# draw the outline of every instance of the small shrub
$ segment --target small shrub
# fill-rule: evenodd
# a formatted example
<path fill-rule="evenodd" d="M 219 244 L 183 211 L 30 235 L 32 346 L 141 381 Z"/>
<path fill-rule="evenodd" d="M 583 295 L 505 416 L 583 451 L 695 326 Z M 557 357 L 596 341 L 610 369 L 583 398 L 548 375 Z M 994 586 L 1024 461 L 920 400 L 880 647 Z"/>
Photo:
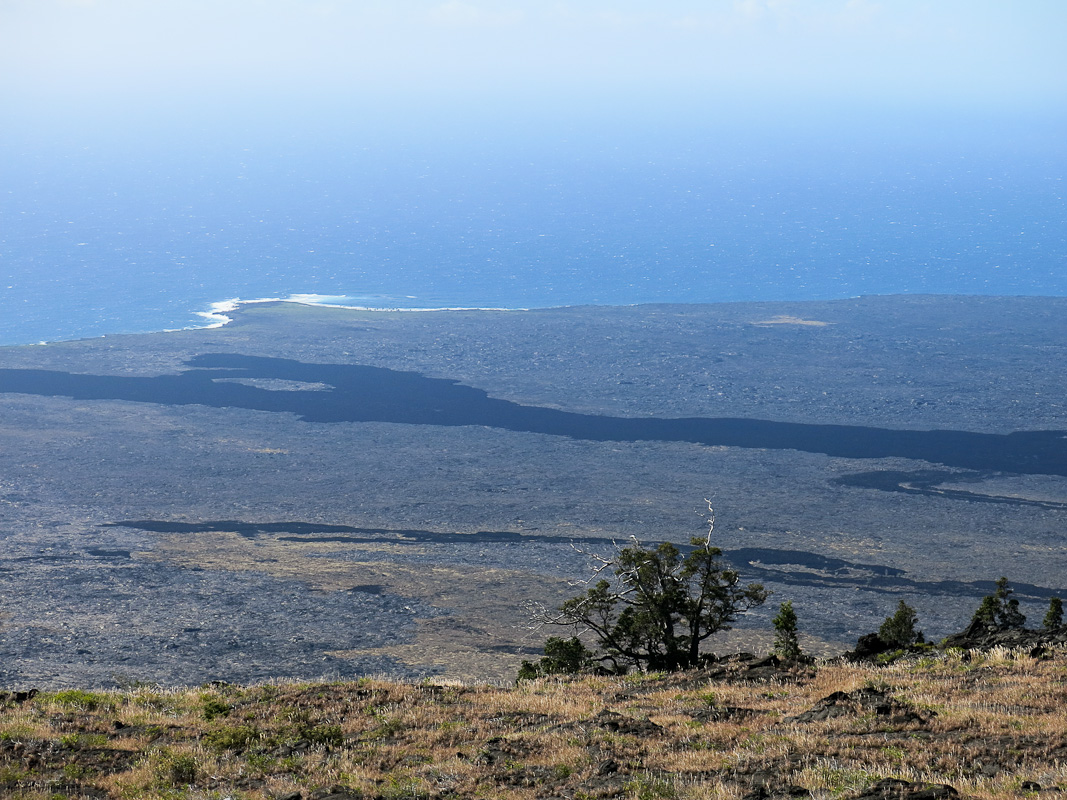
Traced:
<path fill-rule="evenodd" d="M 394 737 L 404 729 L 404 722 L 398 717 L 389 717 L 383 714 L 380 715 L 376 714 L 378 720 L 378 724 L 368 732 L 368 738 L 373 739 L 386 739 Z"/>
<path fill-rule="evenodd" d="M 906 651 L 902 649 L 897 649 L 884 652 L 877 655 L 875 660 L 878 665 L 888 665 L 899 659 L 905 655 Z"/>
<path fill-rule="evenodd" d="M 252 726 L 243 725 L 241 726 L 231 726 L 223 727 L 205 734 L 204 738 L 207 743 L 218 750 L 227 750 L 240 751 L 245 749 L 260 738 L 260 732 Z"/>
<path fill-rule="evenodd" d="M 108 743 L 108 739 L 105 735 L 90 733 L 75 733 L 66 733 L 60 737 L 60 742 L 65 746 L 71 749 L 80 749 L 105 747 Z"/>
<path fill-rule="evenodd" d="M 382 800 L 413 800 L 425 796 L 421 790 L 420 783 L 417 778 L 404 774 L 390 774 L 383 786 L 379 789 Z"/>
<path fill-rule="evenodd" d="M 773 652 L 787 660 L 798 660 L 803 657 L 798 638 L 798 630 L 797 617 L 791 601 L 785 601 L 780 606 L 778 614 L 774 617 L 773 622 L 775 633 Z"/>
<path fill-rule="evenodd" d="M 195 782 L 199 773 L 198 764 L 193 756 L 186 754 L 176 754 L 168 750 L 162 750 L 156 752 L 156 762 L 153 769 L 156 785 L 163 788 L 182 786 L 187 786 Z"/>
<path fill-rule="evenodd" d="M 102 694 L 75 689 L 58 691 L 51 696 L 51 701 L 59 705 L 91 711 L 103 708 L 112 708 L 113 704 L 107 696 Z"/>
<path fill-rule="evenodd" d="M 923 633 L 915 628 L 918 620 L 916 611 L 901 600 L 898 605 L 896 612 L 885 620 L 879 628 L 878 635 L 883 642 L 893 649 L 902 649 L 923 641 Z"/>
<path fill-rule="evenodd" d="M 1043 627 L 1048 630 L 1053 630 L 1063 626 L 1063 601 L 1058 597 L 1052 597 L 1049 604 L 1049 608 L 1043 621 Z"/>
<path fill-rule="evenodd" d="M 249 767 L 256 772 L 267 774 L 274 772 L 277 768 L 278 760 L 275 756 L 268 753 L 261 753 L 253 752 L 247 754 L 245 760 Z"/>
<path fill-rule="evenodd" d="M 15 785 L 25 780 L 29 777 L 30 773 L 29 769 L 19 765 L 2 765 L 0 768 L 0 785 Z"/>
<path fill-rule="evenodd" d="M 203 718 L 207 721 L 212 721 L 220 717 L 226 717 L 231 713 L 232 707 L 216 698 L 210 697 L 204 697 L 201 708 Z"/>
<path fill-rule="evenodd" d="M 981 622 L 990 627 L 1002 630 L 1021 629 L 1025 625 L 1026 619 L 1019 609 L 1019 602 L 1016 598 L 1012 597 L 1013 591 L 1010 587 L 1007 578 L 1002 576 L 995 583 L 995 590 L 993 594 L 984 597 L 971 622 Z"/>
<path fill-rule="evenodd" d="M 565 639 L 558 637 L 549 637 L 546 641 L 544 649 L 545 654 L 536 664 L 527 660 L 523 661 L 517 676 L 517 680 L 531 680 L 545 675 L 562 674 L 576 674 L 592 668 L 594 653 L 587 648 L 581 640 L 576 637 Z"/>
<path fill-rule="evenodd" d="M 90 767 L 75 763 L 68 763 L 63 766 L 62 771 L 65 778 L 72 781 L 80 781 L 92 775 L 93 771 Z"/>
<path fill-rule="evenodd" d="M 340 726 L 335 724 L 329 724 L 327 725 L 320 725 L 298 728 L 298 734 L 300 738 L 314 745 L 319 745 L 335 747 L 343 745 L 344 737 Z"/>
<path fill-rule="evenodd" d="M 635 778 L 625 785 L 625 790 L 636 800 L 673 800 L 678 797 L 675 787 L 666 781 L 648 776 Z"/>

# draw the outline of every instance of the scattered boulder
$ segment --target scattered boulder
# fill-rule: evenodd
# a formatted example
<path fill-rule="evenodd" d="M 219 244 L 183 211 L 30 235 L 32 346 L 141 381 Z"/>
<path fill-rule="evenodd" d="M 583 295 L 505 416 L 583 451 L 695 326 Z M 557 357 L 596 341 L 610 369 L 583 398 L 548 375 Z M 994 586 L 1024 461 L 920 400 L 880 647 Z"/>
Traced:
<path fill-rule="evenodd" d="M 503 764 L 518 757 L 529 755 L 529 749 L 523 742 L 510 740 L 503 737 L 493 737 L 487 741 L 485 745 L 474 759 L 476 763 L 491 765 Z"/>
<path fill-rule="evenodd" d="M 802 798 L 811 798 L 810 792 L 802 787 L 794 785 L 789 785 L 782 787 L 772 787 L 762 784 L 757 786 L 749 792 L 742 796 L 742 800 L 794 800 Z"/>
<path fill-rule="evenodd" d="M 556 776 L 555 769 L 544 766 L 527 765 L 501 771 L 495 774 L 493 778 L 498 785 L 527 788 L 537 787 L 552 782 Z"/>
<path fill-rule="evenodd" d="M 1003 628 L 982 620 L 973 620 L 965 630 L 947 637 L 941 642 L 940 649 L 954 649 L 985 651 L 1000 647 L 1011 649 L 1028 649 L 1035 658 L 1046 658 L 1053 648 L 1067 645 L 1067 625 L 1052 629 Z M 841 659 L 847 662 L 876 662 L 881 655 L 901 649 L 885 642 L 876 632 L 859 637 L 854 649 L 841 655 Z M 904 652 L 918 653 L 927 652 L 929 647 L 905 647 Z"/>
<path fill-rule="evenodd" d="M 612 732 L 643 737 L 659 735 L 663 732 L 663 728 L 647 719 L 636 719 L 606 709 L 589 719 L 588 723 Z"/>
<path fill-rule="evenodd" d="M 814 671 L 808 663 L 801 661 L 781 660 L 774 654 L 759 658 L 751 653 L 742 652 L 715 661 L 709 664 L 704 673 L 707 680 L 725 681 L 739 683 L 767 683 L 772 682 L 797 683 L 814 677 Z"/>
<path fill-rule="evenodd" d="M 997 647 L 1004 647 L 1014 649 L 1029 649 L 1037 653 L 1055 646 L 1067 645 L 1067 626 L 1051 629 L 1040 629 L 1036 630 L 1021 628 L 1001 629 L 976 619 L 964 631 L 948 636 L 941 645 L 946 648 L 957 648 L 967 650 L 987 650 Z"/>
<path fill-rule="evenodd" d="M 324 788 L 315 790 L 310 793 L 308 800 L 365 800 L 364 794 L 358 791 L 349 789 L 339 785 L 328 788 Z"/>
<path fill-rule="evenodd" d="M 620 765 L 615 759 L 609 759 L 602 761 L 598 766 L 596 776 L 602 777 L 618 773 L 620 769 Z"/>
<path fill-rule="evenodd" d="M 711 723 L 743 720 L 766 712 L 759 712 L 753 709 L 731 706 L 709 706 L 693 713 L 691 718 L 706 724 Z"/>
<path fill-rule="evenodd" d="M 847 693 L 838 691 L 831 694 L 817 702 L 811 709 L 793 717 L 786 718 L 787 722 L 805 723 L 825 720 L 843 716 L 858 716 L 871 713 L 891 724 L 896 725 L 925 722 L 934 715 L 933 712 L 921 713 L 888 695 L 884 690 L 871 687 L 866 687 Z"/>
<path fill-rule="evenodd" d="M 859 637 L 856 646 L 853 651 L 843 654 L 846 660 L 853 661 L 870 660 L 892 649 L 892 646 L 884 641 L 877 633 L 871 633 Z"/>

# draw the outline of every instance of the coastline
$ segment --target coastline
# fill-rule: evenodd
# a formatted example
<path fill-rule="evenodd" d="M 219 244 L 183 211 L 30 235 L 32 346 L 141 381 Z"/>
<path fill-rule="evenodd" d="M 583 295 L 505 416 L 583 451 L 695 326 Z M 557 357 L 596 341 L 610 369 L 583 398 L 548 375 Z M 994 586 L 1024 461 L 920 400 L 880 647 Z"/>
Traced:
<path fill-rule="evenodd" d="M 243 307 L 272 304 L 290 304 L 318 308 L 328 308 L 370 312 L 396 313 L 485 311 L 490 312 L 520 312 L 538 309 L 565 308 L 572 306 L 516 307 L 469 306 L 435 306 L 431 307 L 370 305 L 344 302 L 328 302 L 350 298 L 346 295 L 323 295 L 308 293 L 299 293 L 286 296 L 264 297 L 245 300 L 237 297 L 210 303 L 207 310 L 190 312 L 192 316 L 201 318 L 205 323 L 171 327 L 166 326 L 124 331 L 110 332 L 67 338 L 49 338 L 32 341 L 0 342 L 0 347 L 27 347 L 83 341 L 117 336 L 142 335 L 207 330 L 224 327 L 234 321 L 230 314 L 237 312 Z"/>
<path fill-rule="evenodd" d="M 539 306 L 425 306 L 366 304 L 360 295 L 326 295 L 314 293 L 295 293 L 284 296 L 270 296 L 247 299 L 235 297 L 209 303 L 207 310 L 189 312 L 192 316 L 200 318 L 204 323 L 170 327 L 165 326 L 123 331 L 113 331 L 90 335 L 41 339 L 33 341 L 0 342 L 0 348 L 38 346 L 91 340 L 119 336 L 133 336 L 217 329 L 231 324 L 235 319 L 231 316 L 243 308 L 274 304 L 289 304 L 308 307 L 378 313 L 401 313 L 406 314 L 456 312 L 522 312 L 563 310 L 586 307 L 604 309 L 633 308 L 645 306 L 680 307 L 705 306 L 738 307 L 754 305 L 767 306 L 796 306 L 864 300 L 899 298 L 979 299 L 996 300 L 1040 299 L 1053 300 L 1067 298 L 1067 294 L 1039 294 L 895 293 L 795 299 L 756 299 L 688 302 L 672 301 L 641 301 L 629 303 L 594 303 L 578 302 Z M 780 315 L 782 319 L 764 320 L 762 324 L 790 324 L 789 315 Z"/>
<path fill-rule="evenodd" d="M 242 306 L 273 303 L 287 303 L 322 308 L 331 308 L 358 311 L 387 312 L 402 312 L 407 313 L 422 312 L 467 311 L 528 311 L 532 309 L 523 307 L 488 307 L 474 306 L 430 307 L 378 306 L 357 305 L 339 302 L 327 302 L 346 299 L 350 296 L 344 295 L 293 294 L 286 297 L 273 297 L 244 300 L 238 297 L 212 303 L 208 311 L 193 312 L 198 316 L 208 320 L 209 324 L 169 330 L 187 330 L 208 329 L 221 327 L 233 321 L 227 314 L 238 311 Z M 561 308 L 567 306 L 556 306 L 552 308 Z"/>

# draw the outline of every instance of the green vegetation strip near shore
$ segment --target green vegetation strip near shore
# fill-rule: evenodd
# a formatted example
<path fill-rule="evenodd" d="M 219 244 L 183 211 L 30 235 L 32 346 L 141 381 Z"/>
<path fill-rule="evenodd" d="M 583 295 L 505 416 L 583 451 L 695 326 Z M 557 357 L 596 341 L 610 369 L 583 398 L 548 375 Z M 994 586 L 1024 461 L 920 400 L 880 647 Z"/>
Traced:
<path fill-rule="evenodd" d="M 950 651 L 900 659 L 888 665 L 827 662 L 814 666 L 738 656 L 720 661 L 718 670 L 529 679 L 514 686 L 411 684 L 369 679 L 346 683 L 211 685 L 183 690 L 140 685 L 107 692 L 72 690 L 4 695 L 0 707 L 0 795 L 24 800 L 61 797 L 291 799 L 350 798 L 737 798 L 791 793 L 795 797 L 833 798 L 877 794 L 900 797 L 929 784 L 948 785 L 968 797 L 1002 798 L 1067 789 L 1067 647 L 1036 654 L 1029 650 Z"/>

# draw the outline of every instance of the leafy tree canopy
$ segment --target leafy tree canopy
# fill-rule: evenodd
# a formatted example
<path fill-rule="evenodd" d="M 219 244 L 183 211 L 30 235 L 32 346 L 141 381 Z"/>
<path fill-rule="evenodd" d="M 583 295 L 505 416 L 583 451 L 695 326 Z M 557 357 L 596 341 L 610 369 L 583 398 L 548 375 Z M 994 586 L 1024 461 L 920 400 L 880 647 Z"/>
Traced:
<path fill-rule="evenodd" d="M 1043 627 L 1048 630 L 1053 630 L 1062 626 L 1064 617 L 1062 600 L 1058 597 L 1052 597 L 1049 604 L 1049 608 L 1043 621 Z"/>
<path fill-rule="evenodd" d="M 1011 597 L 1013 591 L 1009 585 L 1008 579 L 1003 576 L 996 580 L 994 593 L 983 598 L 982 602 L 972 618 L 972 622 L 981 622 L 989 627 L 999 630 L 1021 629 L 1025 624 L 1026 618 L 1020 611 L 1018 599 Z"/>
<path fill-rule="evenodd" d="M 619 551 L 615 559 L 603 561 L 600 575 L 613 567 L 613 579 L 602 578 L 584 593 L 565 602 L 556 613 L 543 620 L 548 623 L 573 626 L 579 635 L 588 634 L 597 639 L 598 660 L 619 672 L 631 667 L 649 670 L 673 671 L 698 666 L 702 660 L 702 644 L 715 633 L 729 629 L 738 615 L 765 602 L 768 592 L 759 584 L 741 585 L 739 573 L 722 564 L 721 551 L 702 538 L 694 538 L 692 551 L 685 557 L 675 545 L 665 542 L 651 550 L 636 543 Z"/>
<path fill-rule="evenodd" d="M 775 637 L 773 651 L 783 659 L 792 660 L 799 660 L 804 658 L 799 642 L 798 633 L 798 620 L 791 601 L 785 601 L 780 606 L 779 611 L 772 621 L 775 631 Z"/>
<path fill-rule="evenodd" d="M 885 644 L 895 648 L 905 648 L 923 641 L 923 633 L 916 628 L 918 620 L 917 612 L 902 600 L 898 604 L 896 612 L 885 620 L 879 628 L 878 636 Z"/>

